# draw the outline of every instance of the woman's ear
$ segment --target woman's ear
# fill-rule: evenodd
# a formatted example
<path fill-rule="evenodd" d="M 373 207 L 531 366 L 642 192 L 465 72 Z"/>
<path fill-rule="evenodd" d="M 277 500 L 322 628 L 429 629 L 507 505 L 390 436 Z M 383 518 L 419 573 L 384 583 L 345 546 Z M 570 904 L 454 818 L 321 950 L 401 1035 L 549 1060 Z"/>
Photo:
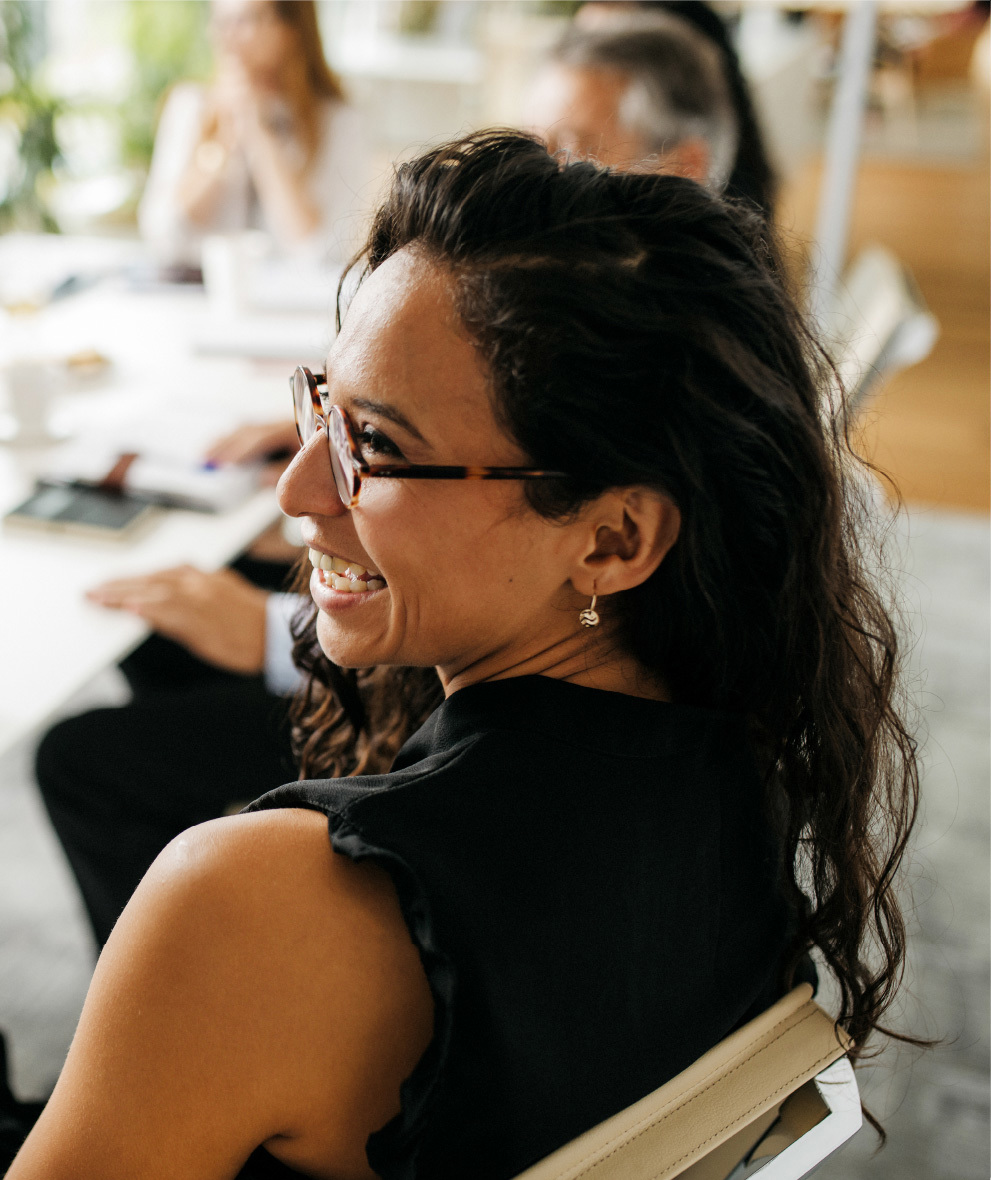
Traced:
<path fill-rule="evenodd" d="M 681 525 L 681 511 L 670 498 L 652 489 L 636 487 L 613 490 L 598 498 L 582 516 L 590 528 L 586 550 L 581 559 L 581 570 L 571 579 L 575 589 L 583 595 L 597 594 L 606 595 L 626 590 L 643 583 L 653 574 L 678 538 Z"/>

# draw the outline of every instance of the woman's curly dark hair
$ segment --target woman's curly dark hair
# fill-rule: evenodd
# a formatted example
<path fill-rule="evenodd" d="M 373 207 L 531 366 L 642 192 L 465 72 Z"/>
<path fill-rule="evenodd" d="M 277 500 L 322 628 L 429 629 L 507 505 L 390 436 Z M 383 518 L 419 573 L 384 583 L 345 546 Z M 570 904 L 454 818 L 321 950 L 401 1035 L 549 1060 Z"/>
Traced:
<path fill-rule="evenodd" d="M 865 543 L 866 483 L 846 441 L 842 417 L 830 411 L 835 378 L 782 283 L 766 223 L 682 178 L 613 172 L 589 163 L 559 163 L 532 139 L 517 133 L 486 131 L 435 149 L 400 166 L 359 260 L 367 273 L 410 246 L 450 274 L 462 323 L 488 368 L 496 415 L 536 466 L 570 472 L 571 479 L 524 485 L 533 511 L 561 520 L 610 487 L 649 485 L 673 499 L 683 515 L 680 537 L 653 577 L 609 601 L 619 643 L 666 683 L 677 701 L 744 715 L 766 783 L 769 815 L 781 832 L 782 874 L 800 924 L 789 969 L 815 947 L 840 985 L 840 1013 L 860 1055 L 891 1002 L 903 970 L 906 932 L 892 884 L 916 813 L 918 785 L 914 742 L 896 708 L 896 633 L 875 584 L 879 555 Z M 296 709 L 304 775 L 387 769 L 398 747 L 442 695 L 432 669 L 376 669 L 355 675 L 331 668 L 315 649 L 312 625 L 303 627 L 296 647 L 313 676 Z"/>

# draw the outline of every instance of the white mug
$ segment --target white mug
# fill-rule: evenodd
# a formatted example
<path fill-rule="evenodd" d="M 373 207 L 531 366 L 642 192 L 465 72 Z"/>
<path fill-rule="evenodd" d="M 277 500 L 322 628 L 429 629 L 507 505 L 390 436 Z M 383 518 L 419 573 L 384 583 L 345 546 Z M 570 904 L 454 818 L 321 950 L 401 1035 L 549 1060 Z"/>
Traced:
<path fill-rule="evenodd" d="M 201 264 L 205 289 L 212 311 L 222 318 L 235 318 L 249 309 L 251 303 L 250 286 L 260 260 L 264 259 L 271 246 L 269 236 L 259 231 L 243 231 L 235 234 L 206 236 L 201 243 Z"/>
<path fill-rule="evenodd" d="M 50 442 L 52 438 L 48 426 L 48 421 L 53 395 L 54 376 L 51 364 L 45 361 L 22 359 L 10 362 L 3 370 L 3 376 L 6 387 L 8 407 L 14 422 L 14 434 L 9 440 L 27 444 Z"/>
<path fill-rule="evenodd" d="M 204 238 L 201 245 L 201 263 L 205 290 L 212 310 L 224 318 L 234 318 L 243 310 L 245 282 L 247 278 L 244 253 L 238 235 L 211 235 Z"/>

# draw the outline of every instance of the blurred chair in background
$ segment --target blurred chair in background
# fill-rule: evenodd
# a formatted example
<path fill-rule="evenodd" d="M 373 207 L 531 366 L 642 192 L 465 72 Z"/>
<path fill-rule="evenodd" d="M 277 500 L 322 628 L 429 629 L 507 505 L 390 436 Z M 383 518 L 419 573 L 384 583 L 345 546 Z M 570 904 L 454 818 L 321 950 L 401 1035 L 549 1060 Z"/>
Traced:
<path fill-rule="evenodd" d="M 139 211 L 141 234 L 158 246 L 164 262 L 197 265 L 202 237 L 256 229 L 265 230 L 283 250 L 309 250 L 338 261 L 350 255 L 360 231 L 354 202 L 367 181 L 366 148 L 357 111 L 347 105 L 341 83 L 324 60 L 314 0 L 214 0 L 211 24 L 216 57 L 216 75 L 210 87 L 182 82 L 171 91 L 161 116 L 150 174 Z"/>
<path fill-rule="evenodd" d="M 863 249 L 848 268 L 820 327 L 823 339 L 836 367 L 845 396 L 845 412 L 851 420 L 863 410 L 865 402 L 878 386 L 903 369 L 920 362 L 929 355 L 938 337 L 939 327 L 911 274 L 891 251 L 879 244 Z"/>

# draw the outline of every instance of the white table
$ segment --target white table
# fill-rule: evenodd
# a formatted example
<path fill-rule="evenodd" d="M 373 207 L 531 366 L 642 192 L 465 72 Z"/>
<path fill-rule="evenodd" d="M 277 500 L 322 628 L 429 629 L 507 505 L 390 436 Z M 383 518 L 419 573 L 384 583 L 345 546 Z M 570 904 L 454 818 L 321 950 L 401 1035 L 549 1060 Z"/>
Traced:
<path fill-rule="evenodd" d="M 148 633 L 145 625 L 132 616 L 95 607 L 83 598 L 86 589 L 108 578 L 188 562 L 207 569 L 219 568 L 240 552 L 279 515 L 272 489 L 263 489 L 232 511 L 216 514 L 169 510 L 131 542 L 93 540 L 18 528 L 0 528 L 0 754 L 40 729 L 77 690 L 136 646 Z M 127 415 L 188 413 L 208 435 L 222 433 L 244 422 L 271 420 L 291 414 L 287 377 L 293 365 L 288 359 L 265 362 L 196 354 L 191 342 L 210 328 L 211 314 L 200 288 L 179 288 L 137 292 L 113 277 L 87 291 L 56 301 L 29 317 L 0 313 L 0 366 L 32 339 L 32 346 L 49 356 L 62 357 L 82 349 L 96 349 L 112 360 L 111 368 L 99 378 L 55 391 L 53 425 L 67 434 Z M 73 257 L 118 262 L 136 253 L 136 245 L 0 238 L 0 287 L 29 262 L 40 274 Z M 300 313 L 266 318 L 265 330 L 285 356 L 299 343 L 299 362 L 312 364 L 324 354 L 332 329 L 329 316 Z M 50 449 L 0 445 L 0 514 L 28 495 Z"/>

